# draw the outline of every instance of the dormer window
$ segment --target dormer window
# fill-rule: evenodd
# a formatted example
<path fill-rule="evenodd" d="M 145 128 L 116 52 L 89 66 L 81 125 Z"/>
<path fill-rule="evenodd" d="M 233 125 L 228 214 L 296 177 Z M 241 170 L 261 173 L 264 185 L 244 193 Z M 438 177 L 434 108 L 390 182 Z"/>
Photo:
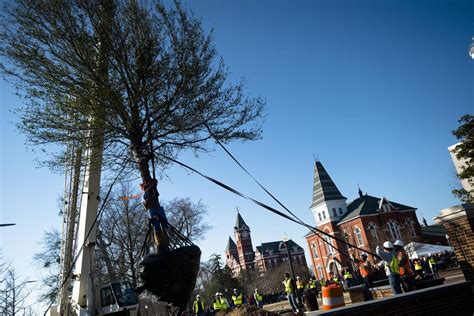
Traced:
<path fill-rule="evenodd" d="M 319 221 L 322 221 L 321 213 L 318 213 Z"/>
<path fill-rule="evenodd" d="M 390 206 L 388 204 L 384 204 L 383 206 L 382 204 L 382 211 L 385 212 L 389 212 L 390 210 Z"/>
<path fill-rule="evenodd" d="M 323 219 L 326 219 L 326 214 L 324 209 L 322 212 Z"/>
<path fill-rule="evenodd" d="M 342 215 L 343 213 L 342 208 L 339 207 L 338 209 L 339 211 L 339 215 Z"/>
<path fill-rule="evenodd" d="M 333 215 L 336 217 L 337 217 L 337 213 L 336 208 L 332 208 Z"/>

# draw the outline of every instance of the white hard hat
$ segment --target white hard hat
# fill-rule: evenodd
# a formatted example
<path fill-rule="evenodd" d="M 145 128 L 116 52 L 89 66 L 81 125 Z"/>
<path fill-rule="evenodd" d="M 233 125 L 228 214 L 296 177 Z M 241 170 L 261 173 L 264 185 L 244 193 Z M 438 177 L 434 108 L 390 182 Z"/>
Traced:
<path fill-rule="evenodd" d="M 215 296 L 222 295 L 218 292 L 216 292 Z"/>
<path fill-rule="evenodd" d="M 200 298 L 200 297 L 199 293 L 197 296 L 196 294 L 196 298 Z"/>
<path fill-rule="evenodd" d="M 393 249 L 393 244 L 389 241 L 387 241 L 383 243 L 383 247 L 386 248 Z"/>
<path fill-rule="evenodd" d="M 394 243 L 395 246 L 404 247 L 404 243 L 400 240 L 396 240 Z"/>
<path fill-rule="evenodd" d="M 368 257 L 368 254 L 366 252 L 362 252 L 360 256 L 362 257 L 363 256 Z"/>
<path fill-rule="evenodd" d="M 255 288 L 255 291 L 258 291 L 258 288 Z"/>

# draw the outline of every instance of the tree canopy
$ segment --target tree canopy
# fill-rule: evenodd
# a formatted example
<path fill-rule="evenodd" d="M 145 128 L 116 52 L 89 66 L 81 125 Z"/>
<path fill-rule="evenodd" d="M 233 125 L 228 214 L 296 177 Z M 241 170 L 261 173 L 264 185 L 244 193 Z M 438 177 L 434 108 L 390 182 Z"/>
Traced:
<path fill-rule="evenodd" d="M 456 155 L 458 159 L 465 161 L 465 165 L 458 176 L 460 179 L 465 180 L 474 188 L 474 116 L 468 114 L 461 117 L 458 121 L 460 125 L 453 133 L 460 142 L 460 143 L 456 148 Z M 474 191 L 468 192 L 465 188 L 452 190 L 454 195 L 464 202 L 474 202 Z"/>
<path fill-rule="evenodd" d="M 182 150 L 190 149 L 198 153 L 210 150 L 208 126 L 216 137 L 225 142 L 233 140 L 254 140 L 260 137 L 265 101 L 260 97 L 245 96 L 243 81 L 234 84 L 227 81 L 228 72 L 222 59 L 218 57 L 213 42 L 212 31 L 209 35 L 202 30 L 201 22 L 176 1 L 168 7 L 160 3 L 136 1 L 59 0 L 53 1 L 38 1 L 18 0 L 6 3 L 1 20 L 0 42 L 1 70 L 16 86 L 25 98 L 25 106 L 17 111 L 21 118 L 18 126 L 30 143 L 38 145 L 78 142 L 82 145 L 97 125 L 91 124 L 91 117 L 100 121 L 100 132 L 104 137 L 104 151 L 106 164 L 135 162 L 144 180 L 150 180 L 149 165 L 153 150 L 158 165 L 165 167 L 168 162 L 162 155 L 174 157 Z"/>

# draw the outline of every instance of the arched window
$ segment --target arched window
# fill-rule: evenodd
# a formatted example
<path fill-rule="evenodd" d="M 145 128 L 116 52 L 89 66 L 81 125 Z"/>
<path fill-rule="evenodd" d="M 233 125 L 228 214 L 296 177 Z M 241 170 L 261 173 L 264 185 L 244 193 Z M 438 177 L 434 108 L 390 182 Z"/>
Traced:
<path fill-rule="evenodd" d="M 317 269 L 318 273 L 318 274 L 317 278 L 320 279 L 324 279 L 323 271 L 321 265 L 318 265 Z"/>
<path fill-rule="evenodd" d="M 411 237 L 415 237 L 417 236 L 416 234 L 415 223 L 412 218 L 407 218 L 405 224 L 406 222 L 406 227 L 407 227 Z"/>
<path fill-rule="evenodd" d="M 368 224 L 368 231 L 369 231 L 373 241 L 378 244 L 379 242 L 378 234 L 377 230 L 378 228 L 376 224 L 372 222 Z"/>
<path fill-rule="evenodd" d="M 401 239 L 400 228 L 398 224 L 395 220 L 389 220 L 387 223 L 387 224 L 392 240 Z"/>
<path fill-rule="evenodd" d="M 363 241 L 361 231 L 359 227 L 355 226 L 354 231 L 356 241 L 358 246 L 359 246 L 363 245 Z"/>
<path fill-rule="evenodd" d="M 312 252 L 313 254 L 313 258 L 316 258 L 314 259 L 318 258 L 318 255 L 316 243 L 312 242 L 311 245 Z"/>

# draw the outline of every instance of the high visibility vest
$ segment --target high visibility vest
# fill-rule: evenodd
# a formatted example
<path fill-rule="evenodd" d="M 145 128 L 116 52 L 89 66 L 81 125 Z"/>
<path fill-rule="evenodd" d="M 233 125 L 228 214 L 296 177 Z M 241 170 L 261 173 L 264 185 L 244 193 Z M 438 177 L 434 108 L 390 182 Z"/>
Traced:
<path fill-rule="evenodd" d="M 362 277 L 365 278 L 369 276 L 371 271 L 371 267 L 369 262 L 365 262 L 359 266 L 359 271 Z"/>
<path fill-rule="evenodd" d="M 296 283 L 297 288 L 300 289 L 304 289 L 304 285 L 303 281 L 299 280 L 297 280 Z"/>
<path fill-rule="evenodd" d="M 286 279 L 288 280 L 284 280 L 285 291 L 287 294 L 292 293 L 294 292 L 293 283 L 292 285 L 291 279 Z"/>
<path fill-rule="evenodd" d="M 432 257 L 428 260 L 430 268 L 434 265 L 436 265 L 436 260 Z"/>
<path fill-rule="evenodd" d="M 393 255 L 391 260 L 388 266 L 389 266 L 390 271 L 395 274 L 399 274 L 399 268 L 398 259 Z"/>
<path fill-rule="evenodd" d="M 243 302 L 242 293 L 241 293 L 237 296 L 233 295 L 232 298 L 234 305 L 241 305 Z"/>
<path fill-rule="evenodd" d="M 348 279 L 352 279 L 353 277 L 351 273 L 350 272 L 346 272 L 344 275 L 344 279 L 347 280 Z"/>
<path fill-rule="evenodd" d="M 193 312 L 196 313 L 203 312 L 205 311 L 204 302 L 200 300 L 195 300 L 193 306 Z"/>
<path fill-rule="evenodd" d="M 338 283 L 339 282 L 339 278 L 337 277 L 333 277 L 332 281 Z"/>
<path fill-rule="evenodd" d="M 316 288 L 316 281 L 314 280 L 310 282 L 309 281 L 308 288 L 312 289 L 315 288 Z"/>
<path fill-rule="evenodd" d="M 255 292 L 254 296 L 255 300 L 259 302 L 263 301 L 263 297 L 257 292 Z"/>
<path fill-rule="evenodd" d="M 422 270 L 422 266 L 421 263 L 417 262 L 415 263 L 414 264 L 416 272 L 417 271 Z"/>
<path fill-rule="evenodd" d="M 322 278 L 319 282 L 321 286 L 321 287 L 325 286 L 326 283 L 325 282 Z"/>
<path fill-rule="evenodd" d="M 400 266 L 399 265 L 399 270 L 400 276 L 410 275 L 413 274 L 409 261 L 407 257 L 406 253 L 402 252 L 399 253 L 399 259 L 401 255 L 401 260 L 405 261 L 405 264 Z M 405 260 L 406 259 L 408 260 Z"/>
<path fill-rule="evenodd" d="M 227 309 L 227 305 L 224 300 L 223 300 L 216 298 L 213 302 L 213 309 L 217 311 L 221 310 L 225 310 Z"/>

